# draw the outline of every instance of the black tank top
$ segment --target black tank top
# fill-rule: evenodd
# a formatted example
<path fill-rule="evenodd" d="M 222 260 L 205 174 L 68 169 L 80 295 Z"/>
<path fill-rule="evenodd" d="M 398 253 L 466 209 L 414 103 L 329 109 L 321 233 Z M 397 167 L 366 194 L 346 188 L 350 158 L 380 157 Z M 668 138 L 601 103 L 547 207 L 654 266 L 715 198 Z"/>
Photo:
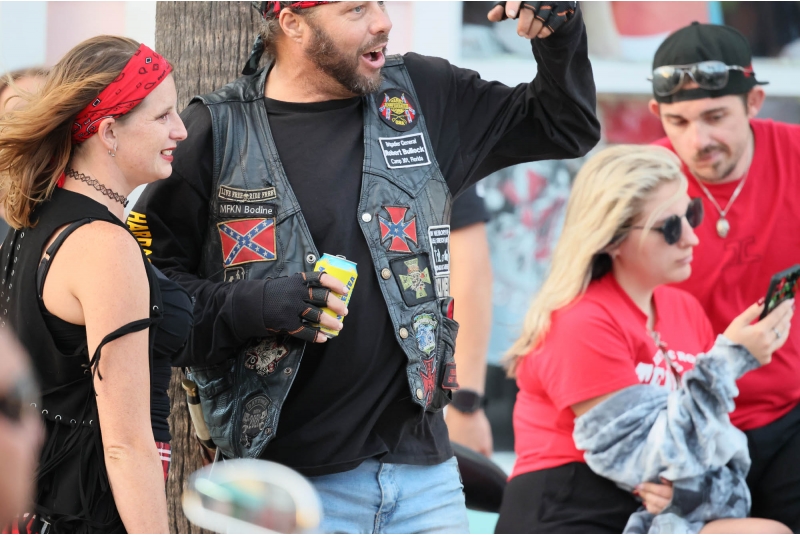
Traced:
<path fill-rule="evenodd" d="M 154 439 L 159 442 L 169 442 L 171 438 L 169 431 L 168 419 L 170 408 L 170 401 L 167 392 L 171 375 L 171 358 L 179 352 L 185 344 L 192 326 L 192 309 L 190 297 L 186 291 L 176 283 L 170 280 L 151 264 L 147 263 L 146 268 L 154 272 L 161 293 L 162 303 L 162 319 L 156 327 L 157 331 L 153 343 L 150 392 L 151 421 Z M 44 285 L 49 268 L 57 251 L 72 232 L 84 224 L 88 224 L 90 220 L 81 220 L 72 224 L 60 234 L 48 248 L 47 252 L 50 262 L 40 262 L 40 268 L 37 272 L 37 287 L 40 308 L 46 325 L 51 334 L 56 345 L 62 353 L 72 355 L 83 354 L 88 358 L 86 327 L 70 323 L 50 313 L 46 308 L 42 299 Z"/>
<path fill-rule="evenodd" d="M 124 526 L 114 503 L 105 465 L 93 383 L 93 376 L 104 345 L 122 336 L 149 328 L 150 348 L 159 337 L 179 348 L 184 343 L 173 339 L 188 336 L 191 321 L 178 322 L 186 329 L 161 330 L 159 324 L 164 319 L 161 286 L 158 275 L 142 252 L 141 260 L 146 267 L 150 296 L 150 316 L 128 324 L 105 336 L 88 362 L 85 349 L 76 353 L 61 351 L 69 340 L 54 337 L 65 330 L 51 332 L 40 303 L 37 281 L 39 269 L 45 270 L 47 262 L 40 266 L 42 250 L 56 230 L 67 225 L 84 224 L 89 220 L 105 221 L 129 230 L 101 204 L 83 195 L 57 188 L 49 200 L 38 205 L 32 213 L 32 227 L 9 231 L 0 249 L 0 329 L 13 329 L 29 354 L 42 390 L 41 412 L 45 425 L 45 439 L 37 472 L 37 486 L 33 509 L 38 519 L 48 521 L 52 533 L 122 533 Z"/>

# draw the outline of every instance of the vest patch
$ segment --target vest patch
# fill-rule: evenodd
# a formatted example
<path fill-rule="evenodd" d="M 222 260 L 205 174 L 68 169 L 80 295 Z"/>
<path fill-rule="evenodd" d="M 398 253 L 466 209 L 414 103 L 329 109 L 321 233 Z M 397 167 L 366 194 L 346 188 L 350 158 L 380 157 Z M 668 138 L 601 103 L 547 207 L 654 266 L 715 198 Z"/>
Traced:
<path fill-rule="evenodd" d="M 450 297 L 450 279 L 449 275 L 439 277 L 435 277 L 436 295 L 440 298 Z"/>
<path fill-rule="evenodd" d="M 457 377 L 456 362 L 449 362 L 445 364 L 445 371 L 441 387 L 448 390 L 455 390 L 459 388 Z"/>
<path fill-rule="evenodd" d="M 271 403 L 269 399 L 265 396 L 261 395 L 252 398 L 244 404 L 244 413 L 242 418 L 240 442 L 241 445 L 248 448 L 252 446 L 252 441 L 260 432 L 264 430 L 268 414 L 268 409 Z"/>
<path fill-rule="evenodd" d="M 421 314 L 413 317 L 413 327 L 419 350 L 427 355 L 431 355 L 436 350 L 436 336 L 435 332 L 438 322 L 433 314 Z"/>
<path fill-rule="evenodd" d="M 436 376 L 436 365 L 434 357 L 431 357 L 427 359 L 422 359 L 421 364 L 418 369 L 418 372 L 422 382 L 423 390 L 423 399 L 426 407 L 430 405 L 431 399 L 435 390 Z"/>
<path fill-rule="evenodd" d="M 287 347 L 283 344 L 279 344 L 276 338 L 270 337 L 259 340 L 256 345 L 246 350 L 245 355 L 246 359 L 245 363 L 245 367 L 255 371 L 258 375 L 263 377 L 274 373 L 278 364 L 288 353 Z"/>
<path fill-rule="evenodd" d="M 417 121 L 417 105 L 406 91 L 392 88 L 377 93 L 375 97 L 378 104 L 378 112 L 383 122 L 398 131 L 407 131 L 414 127 Z"/>
<path fill-rule="evenodd" d="M 218 198 L 225 201 L 253 203 L 277 199 L 276 188 L 272 187 L 257 189 L 242 189 L 223 185 L 218 188 Z"/>
<path fill-rule="evenodd" d="M 415 215 L 406 222 L 405 218 L 408 208 L 395 206 L 382 206 L 389 216 L 389 220 L 379 215 L 379 222 L 381 234 L 381 243 L 388 241 L 388 251 L 399 252 L 411 252 L 407 240 L 409 240 L 417 246 L 418 242 Z"/>
<path fill-rule="evenodd" d="M 417 133 L 403 136 L 388 138 L 378 138 L 380 146 L 386 162 L 387 167 L 391 169 L 402 168 L 406 168 L 430 165 L 431 161 L 425 143 L 423 133 Z"/>
<path fill-rule="evenodd" d="M 272 261 L 277 260 L 275 242 L 275 218 L 266 218 L 264 219 L 246 219 L 227 221 L 218 225 L 222 249 L 223 264 L 226 268 L 244 263 Z"/>
<path fill-rule="evenodd" d="M 430 266 L 427 254 L 420 254 L 415 256 L 398 258 L 390 262 L 391 269 L 394 275 L 406 305 L 413 306 L 435 300 L 436 298 L 430 273 Z"/>
<path fill-rule="evenodd" d="M 224 270 L 224 282 L 232 282 L 240 280 L 245 280 L 246 276 L 245 268 L 241 266 L 235 267 Z"/>
<path fill-rule="evenodd" d="M 277 208 L 274 204 L 257 203 L 235 202 L 219 202 L 217 206 L 217 215 L 219 218 L 238 217 L 268 217 L 272 218 L 276 217 L 277 212 Z"/>
<path fill-rule="evenodd" d="M 450 229 L 450 225 L 440 225 L 438 226 L 432 226 L 428 228 L 428 234 L 430 245 L 433 271 L 436 277 L 450 274 L 450 253 L 449 249 Z"/>

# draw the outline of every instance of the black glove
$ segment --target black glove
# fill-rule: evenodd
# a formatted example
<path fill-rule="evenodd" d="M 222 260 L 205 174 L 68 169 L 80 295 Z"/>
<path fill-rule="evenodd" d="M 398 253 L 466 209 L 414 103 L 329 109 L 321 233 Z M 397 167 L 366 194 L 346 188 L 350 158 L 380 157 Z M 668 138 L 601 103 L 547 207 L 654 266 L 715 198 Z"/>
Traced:
<path fill-rule="evenodd" d="M 515 19 L 519 17 L 523 9 L 531 9 L 534 13 L 534 17 L 542 22 L 544 26 L 554 32 L 560 27 L 571 19 L 577 8 L 577 2 L 573 1 L 563 2 L 564 1 L 548 2 L 531 2 L 523 1 L 517 14 Z M 493 7 L 502 6 L 503 10 L 502 21 L 508 18 L 505 12 L 506 1 L 501 1 L 496 3 Z"/>
<path fill-rule="evenodd" d="M 327 299 L 331 291 L 320 284 L 320 278 L 323 272 L 305 272 L 286 277 L 265 280 L 264 293 L 263 318 L 267 330 L 279 334 L 287 334 L 306 341 L 312 342 L 316 340 L 319 328 L 311 326 L 304 322 L 318 323 L 323 313 L 319 307 L 327 306 Z"/>

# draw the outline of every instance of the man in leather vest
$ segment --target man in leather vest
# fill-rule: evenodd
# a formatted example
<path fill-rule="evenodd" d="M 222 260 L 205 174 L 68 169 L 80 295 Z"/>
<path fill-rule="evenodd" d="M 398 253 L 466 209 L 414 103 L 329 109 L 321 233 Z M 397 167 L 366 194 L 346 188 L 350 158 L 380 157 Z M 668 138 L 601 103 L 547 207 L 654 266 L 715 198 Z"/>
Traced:
<path fill-rule="evenodd" d="M 461 484 L 442 413 L 457 386 L 453 353 L 457 331 L 449 289 L 449 224 L 451 199 L 494 170 L 531 160 L 581 157 L 599 141 L 599 126 L 595 113 L 596 95 L 581 12 L 573 2 L 509 2 L 490 11 L 490 20 L 518 17 L 518 34 L 530 39 L 539 74 L 529 83 L 510 88 L 434 57 L 384 55 L 391 27 L 383 2 L 264 2 L 262 43 L 272 62 L 258 71 L 253 57 L 243 77 L 217 91 L 195 98 L 181 115 L 190 135 L 174 153 L 173 177 L 148 187 L 128 218 L 130 227 L 161 271 L 184 284 L 196 301 L 191 376 L 196 381 L 210 434 L 223 456 L 262 458 L 284 463 L 309 477 L 321 495 L 324 511 L 323 532 L 468 532 Z M 322 253 L 343 256 L 357 264 L 358 276 L 340 334 L 328 340 L 311 325 L 343 288 L 329 276 L 312 273 Z"/>

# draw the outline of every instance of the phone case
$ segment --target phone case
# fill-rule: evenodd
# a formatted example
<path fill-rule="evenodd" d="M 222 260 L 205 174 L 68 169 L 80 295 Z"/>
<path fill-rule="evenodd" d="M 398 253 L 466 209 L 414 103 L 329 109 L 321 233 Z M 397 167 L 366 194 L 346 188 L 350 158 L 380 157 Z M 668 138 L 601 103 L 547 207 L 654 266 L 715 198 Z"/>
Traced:
<path fill-rule="evenodd" d="M 765 307 L 760 317 L 761 320 L 765 317 L 781 303 L 787 299 L 793 298 L 800 288 L 800 265 L 796 265 L 788 269 L 778 273 L 772 276 L 766 296 L 765 301 Z"/>

